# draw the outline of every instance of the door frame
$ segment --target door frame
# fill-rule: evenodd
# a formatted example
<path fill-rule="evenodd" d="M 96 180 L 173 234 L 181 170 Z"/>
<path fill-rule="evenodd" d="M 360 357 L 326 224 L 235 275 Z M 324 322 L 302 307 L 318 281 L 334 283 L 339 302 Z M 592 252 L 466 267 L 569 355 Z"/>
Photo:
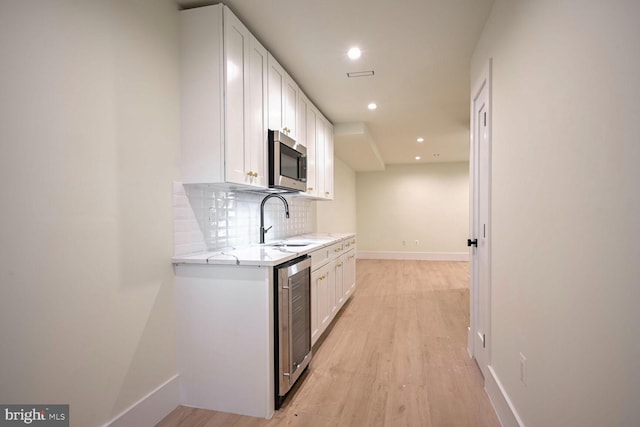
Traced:
<path fill-rule="evenodd" d="M 468 352 L 471 358 L 476 359 L 478 350 L 475 346 L 475 337 L 478 332 L 477 320 L 481 309 L 487 310 L 487 323 L 484 327 L 484 342 L 486 353 L 486 360 L 487 366 L 479 366 L 484 375 L 491 363 L 491 237 L 492 233 L 491 220 L 491 178 L 492 110 L 492 61 L 490 57 L 472 88 L 470 99 L 470 152 L 469 169 L 470 191 L 470 222 L 469 231 L 472 239 L 478 239 L 480 223 L 476 220 L 479 216 L 478 185 L 476 178 L 478 173 L 476 165 L 481 157 L 474 136 L 476 124 L 476 118 L 477 102 L 483 89 L 487 88 L 487 154 L 485 167 L 487 171 L 486 189 L 488 212 L 486 235 L 489 243 L 486 247 L 488 264 L 487 279 L 487 294 L 486 307 L 481 307 L 479 301 L 480 285 L 478 271 L 479 258 L 473 247 L 469 247 L 470 271 L 470 325 L 468 331 Z"/>

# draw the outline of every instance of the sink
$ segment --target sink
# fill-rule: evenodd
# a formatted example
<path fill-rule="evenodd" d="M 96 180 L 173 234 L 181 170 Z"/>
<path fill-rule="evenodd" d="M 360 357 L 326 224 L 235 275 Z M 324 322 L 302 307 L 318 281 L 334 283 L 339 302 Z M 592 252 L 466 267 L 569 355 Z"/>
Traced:
<path fill-rule="evenodd" d="M 280 247 L 288 246 L 289 247 L 302 247 L 314 244 L 314 242 L 310 241 L 290 240 L 288 241 L 284 241 L 272 243 L 267 244 L 267 246 Z"/>

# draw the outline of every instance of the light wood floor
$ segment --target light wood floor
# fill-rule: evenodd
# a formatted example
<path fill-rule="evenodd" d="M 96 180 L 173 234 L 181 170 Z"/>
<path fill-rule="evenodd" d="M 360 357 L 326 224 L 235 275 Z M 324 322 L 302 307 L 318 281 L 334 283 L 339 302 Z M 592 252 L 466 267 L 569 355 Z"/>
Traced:
<path fill-rule="evenodd" d="M 466 352 L 467 328 L 469 321 L 468 262 L 357 260 L 357 288 L 351 300 L 336 317 L 333 325 L 315 347 L 312 363 L 294 395 L 287 399 L 284 406 L 269 420 L 198 409 L 179 407 L 157 425 L 163 427 L 319 426 L 448 426 L 499 427 L 499 423 L 483 388 L 480 371 Z"/>

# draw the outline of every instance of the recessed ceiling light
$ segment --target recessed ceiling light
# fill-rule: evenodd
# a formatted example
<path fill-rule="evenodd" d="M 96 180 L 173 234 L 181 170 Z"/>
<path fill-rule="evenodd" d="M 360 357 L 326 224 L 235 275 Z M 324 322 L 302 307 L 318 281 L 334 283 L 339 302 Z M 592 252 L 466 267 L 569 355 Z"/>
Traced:
<path fill-rule="evenodd" d="M 419 160 L 422 158 L 420 156 L 416 156 L 415 159 L 415 160 Z"/>
<path fill-rule="evenodd" d="M 378 106 L 374 103 L 369 103 L 368 105 L 368 109 L 373 110 L 375 110 L 377 107 Z"/>
<path fill-rule="evenodd" d="M 417 142 L 421 143 L 424 142 L 424 138 L 420 137 L 418 139 L 417 137 Z"/>
<path fill-rule="evenodd" d="M 351 48 L 350 48 L 347 54 L 350 59 L 353 60 L 360 58 L 361 54 L 361 50 L 357 47 L 353 47 Z"/>

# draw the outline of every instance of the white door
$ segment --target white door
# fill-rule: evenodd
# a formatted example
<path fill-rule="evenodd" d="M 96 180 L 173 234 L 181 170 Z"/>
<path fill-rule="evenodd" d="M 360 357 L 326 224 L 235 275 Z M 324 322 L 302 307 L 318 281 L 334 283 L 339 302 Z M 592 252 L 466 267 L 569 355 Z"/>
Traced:
<path fill-rule="evenodd" d="M 471 208 L 471 237 L 469 242 L 471 261 L 471 311 L 471 322 L 469 342 L 469 350 L 481 369 L 483 376 L 487 376 L 490 363 L 491 323 L 490 317 L 491 307 L 490 258 L 490 220 L 491 134 L 491 107 L 490 102 L 491 80 L 491 61 L 489 63 L 472 93 L 471 112 L 472 120 L 470 168 L 470 176 L 472 181 Z"/>

